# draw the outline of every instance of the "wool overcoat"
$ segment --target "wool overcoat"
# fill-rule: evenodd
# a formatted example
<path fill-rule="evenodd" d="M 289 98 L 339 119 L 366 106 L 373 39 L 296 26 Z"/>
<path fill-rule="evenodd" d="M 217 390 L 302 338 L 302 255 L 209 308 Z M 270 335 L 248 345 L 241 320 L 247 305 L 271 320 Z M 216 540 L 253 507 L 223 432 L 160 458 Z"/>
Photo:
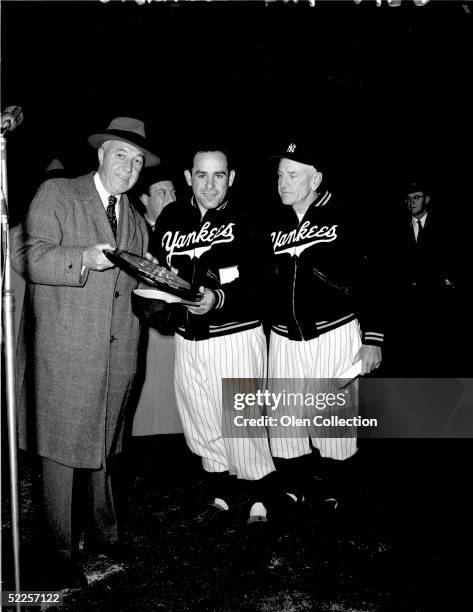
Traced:
<path fill-rule="evenodd" d="M 20 447 L 70 467 L 97 469 L 121 449 L 125 407 L 136 368 L 139 324 L 131 309 L 131 291 L 138 286 L 138 280 L 116 267 L 101 272 L 82 268 L 83 249 L 99 244 L 107 243 L 140 256 L 146 252 L 148 237 L 145 221 L 131 206 L 126 195 L 121 195 L 117 241 L 114 236 L 91 174 L 73 179 L 51 179 L 42 184 L 33 200 L 22 231 L 12 241 L 12 261 L 15 268 L 27 281 L 17 349 L 17 392 L 19 437 Z"/>

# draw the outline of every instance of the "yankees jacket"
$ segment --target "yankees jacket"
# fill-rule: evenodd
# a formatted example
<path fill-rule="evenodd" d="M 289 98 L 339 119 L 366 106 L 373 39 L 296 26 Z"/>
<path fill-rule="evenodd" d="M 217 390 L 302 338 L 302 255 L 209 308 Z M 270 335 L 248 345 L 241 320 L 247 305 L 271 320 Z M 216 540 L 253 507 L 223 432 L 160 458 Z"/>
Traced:
<path fill-rule="evenodd" d="M 356 319 L 360 321 L 363 344 L 381 345 L 383 340 L 383 321 L 379 299 L 376 295 L 376 282 L 380 280 L 372 277 L 370 259 L 364 255 L 363 239 L 357 235 L 352 223 L 347 220 L 330 192 L 319 193 L 300 222 L 291 205 L 280 205 L 272 218 L 271 231 L 275 279 L 274 284 L 277 289 L 272 327 L 273 331 L 292 340 L 309 340 Z"/>
<path fill-rule="evenodd" d="M 269 238 L 251 214 L 227 200 L 215 209 L 207 210 L 203 218 L 193 198 L 190 202 L 174 203 L 166 207 L 160 215 L 149 249 L 163 267 L 177 269 L 179 276 L 190 283 L 194 290 L 202 286 L 215 290 L 216 303 L 213 309 L 204 315 L 194 315 L 184 307 L 175 308 L 176 320 L 175 325 L 177 333 L 190 340 L 200 340 L 248 330 L 261 326 L 271 263 L 271 246 Z"/>

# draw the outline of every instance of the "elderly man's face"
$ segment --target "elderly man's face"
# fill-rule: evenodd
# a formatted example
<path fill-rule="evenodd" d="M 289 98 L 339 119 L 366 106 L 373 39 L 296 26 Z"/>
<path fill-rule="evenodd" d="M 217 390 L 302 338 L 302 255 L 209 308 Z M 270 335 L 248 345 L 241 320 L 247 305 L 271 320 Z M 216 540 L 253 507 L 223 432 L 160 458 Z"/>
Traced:
<path fill-rule="evenodd" d="M 421 191 L 416 191 L 408 193 L 405 200 L 410 212 L 414 217 L 419 218 L 423 216 L 426 210 L 428 204 L 430 200 L 430 197 Z"/>
<path fill-rule="evenodd" d="M 229 187 L 232 185 L 235 175 L 234 171 L 228 171 L 226 155 L 220 151 L 198 152 L 194 157 L 192 173 L 186 169 L 185 174 L 188 185 L 192 187 L 195 199 L 202 213 L 207 209 L 212 209 L 216 208 L 224 201 Z"/>
<path fill-rule="evenodd" d="M 320 182 L 321 176 L 314 167 L 294 161 L 294 160 L 283 158 L 280 161 L 278 171 L 278 191 L 283 204 L 292 206 L 303 203 L 308 199 L 308 196 L 312 194 Z"/>
<path fill-rule="evenodd" d="M 167 205 L 176 201 L 176 192 L 172 181 L 168 180 L 165 180 L 154 183 L 149 189 L 149 195 L 144 194 L 140 197 L 147 210 L 147 215 L 154 223 L 162 211 Z"/>
<path fill-rule="evenodd" d="M 127 192 L 136 182 L 140 172 L 144 164 L 144 155 L 142 151 L 133 145 L 122 141 L 107 141 L 98 149 L 99 164 L 99 168 L 98 172 L 104 187 L 109 193 L 115 195 Z"/>

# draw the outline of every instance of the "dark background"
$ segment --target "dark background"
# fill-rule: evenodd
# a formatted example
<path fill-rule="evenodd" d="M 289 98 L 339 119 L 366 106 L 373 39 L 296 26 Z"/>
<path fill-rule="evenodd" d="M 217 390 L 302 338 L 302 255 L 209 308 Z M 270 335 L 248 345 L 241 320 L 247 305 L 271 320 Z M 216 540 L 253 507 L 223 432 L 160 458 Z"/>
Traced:
<path fill-rule="evenodd" d="M 138 6 L 134 1 L 101 3 L 97 0 L 78 2 L 2 1 L 2 108 L 15 103 L 23 107 L 24 123 L 8 138 L 9 192 L 12 224 L 21 219 L 52 157 L 59 157 L 72 177 L 96 166 L 96 152 L 86 143 L 87 135 L 105 128 L 113 117 L 121 115 L 144 119 L 155 151 L 166 161 L 173 159 L 181 177 L 187 162 L 187 147 L 196 140 L 214 138 L 228 142 L 235 152 L 234 164 L 239 172 L 236 188 L 250 206 L 267 207 L 274 192 L 274 179 L 268 171 L 267 153 L 279 150 L 278 142 L 302 130 L 325 155 L 331 187 L 346 194 L 350 207 L 384 218 L 400 205 L 400 189 L 406 178 L 422 174 L 433 182 L 435 199 L 455 214 L 468 215 L 470 156 L 472 133 L 471 54 L 472 2 L 434 1 L 420 7 L 407 0 L 399 7 L 377 6 L 374 0 L 339 2 L 317 1 L 315 8 L 303 0 L 298 3 L 228 2 L 155 2 Z"/>
<path fill-rule="evenodd" d="M 201 138 L 225 140 L 233 146 L 238 176 L 236 187 L 247 205 L 264 209 L 271 206 L 275 182 L 266 162 L 268 153 L 278 149 L 278 141 L 301 130 L 328 156 L 327 173 L 334 190 L 344 192 L 349 207 L 384 223 L 399 209 L 401 184 L 412 175 L 426 175 L 434 185 L 436 203 L 447 210 L 446 234 L 469 233 L 472 124 L 471 49 L 473 19 L 471 2 L 433 0 L 422 8 L 407 0 L 399 7 L 377 6 L 375 1 L 306 3 L 179 2 L 138 5 L 134 2 L 27 2 L 2 0 L 2 107 L 22 105 L 25 121 L 8 139 L 9 200 L 12 224 L 21 219 L 51 159 L 59 156 L 71 176 L 94 169 L 97 154 L 86 142 L 88 134 L 103 130 L 114 116 L 136 116 L 146 122 L 154 150 L 165 160 L 174 158 L 181 177 L 188 146 Z M 318 600 L 329 606 L 386 610 L 465 610 L 470 597 L 471 569 L 461 552 L 472 530 L 467 469 L 471 461 L 471 441 L 449 440 L 361 440 L 358 469 L 361 505 L 353 514 L 356 529 L 334 539 L 318 515 L 303 522 L 299 535 L 275 545 L 275 556 L 283 561 L 276 573 L 255 556 L 254 542 L 242 540 L 240 531 L 222 541 L 220 555 L 207 554 L 181 512 L 189 500 L 203 503 L 201 486 L 180 447 L 166 448 L 161 435 L 159 470 L 152 468 L 158 491 L 141 495 L 135 488 L 129 504 L 129 531 L 142 552 L 139 565 L 73 596 L 68 609 L 150 609 L 194 606 L 221 609 L 257 609 L 258 602 L 270 601 L 275 591 L 299 608 L 312 609 Z M 22 546 L 39 527 L 32 509 L 30 489 L 21 493 L 30 513 L 23 517 Z M 466 368 L 471 363 L 470 346 L 462 329 Z M 176 470 L 175 483 L 163 484 L 167 470 Z M 10 513 L 4 496 L 4 516 Z M 29 483 L 20 472 L 23 488 Z"/>

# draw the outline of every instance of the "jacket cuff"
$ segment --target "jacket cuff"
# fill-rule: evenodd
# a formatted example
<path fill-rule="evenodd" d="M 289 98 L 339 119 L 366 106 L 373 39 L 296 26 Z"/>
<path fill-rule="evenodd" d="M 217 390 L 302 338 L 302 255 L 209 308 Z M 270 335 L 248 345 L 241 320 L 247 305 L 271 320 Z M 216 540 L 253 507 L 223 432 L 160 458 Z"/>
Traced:
<path fill-rule="evenodd" d="M 363 332 L 362 337 L 362 343 L 366 345 L 372 345 L 381 347 L 383 343 L 384 338 L 384 334 L 380 332 L 366 331 L 368 332 Z"/>
<path fill-rule="evenodd" d="M 216 296 L 216 302 L 214 308 L 217 309 L 221 309 L 223 306 L 225 302 L 225 294 L 223 290 L 221 289 L 215 289 L 214 292 Z"/>
<path fill-rule="evenodd" d="M 84 248 L 82 247 L 71 247 L 65 249 L 64 253 L 63 268 L 63 284 L 70 286 L 83 286 L 87 280 L 88 274 L 88 268 L 84 270 L 84 266 L 82 264 L 82 259 Z"/>

